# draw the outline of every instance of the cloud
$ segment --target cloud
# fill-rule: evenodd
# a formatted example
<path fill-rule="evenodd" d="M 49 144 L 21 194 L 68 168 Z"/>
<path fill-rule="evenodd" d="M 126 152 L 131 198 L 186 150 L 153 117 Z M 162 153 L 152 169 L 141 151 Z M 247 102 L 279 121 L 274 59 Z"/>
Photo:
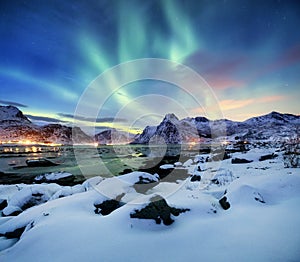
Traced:
<path fill-rule="evenodd" d="M 127 119 L 122 118 L 106 117 L 99 118 L 93 119 L 95 118 L 90 118 L 82 116 L 75 116 L 71 114 L 62 113 L 58 113 L 59 116 L 67 118 L 70 118 L 82 121 L 91 122 L 101 123 L 112 122 L 127 122 Z"/>
<path fill-rule="evenodd" d="M 240 80 L 236 80 L 232 78 L 224 77 L 220 77 L 221 76 L 217 77 L 212 77 L 210 80 L 208 77 L 207 81 L 213 89 L 221 89 L 236 88 L 243 87 L 247 84 L 245 82 Z"/>
<path fill-rule="evenodd" d="M 233 110 L 233 112 L 237 112 L 239 113 L 241 112 L 235 110 L 240 109 L 251 105 L 252 106 L 262 104 L 272 104 L 277 101 L 281 101 L 287 99 L 288 97 L 289 96 L 279 95 L 273 95 L 271 96 L 265 96 L 260 98 L 242 99 L 227 99 L 219 101 L 219 105 L 220 109 L 224 112 Z M 194 108 L 190 111 L 194 114 L 207 115 L 207 111 L 214 112 L 216 109 L 216 107 L 212 108 L 206 108 L 206 112 L 203 108 L 198 107 L 200 108 Z M 249 114 L 250 117 L 253 114 Z"/>
<path fill-rule="evenodd" d="M 266 96 L 261 98 L 256 101 L 259 103 L 263 103 L 274 102 L 284 100 L 288 98 L 288 96 L 280 95 L 274 95 L 272 96 Z"/>
<path fill-rule="evenodd" d="M 9 101 L 4 100 L 0 100 L 0 104 L 9 105 L 10 105 L 18 107 L 22 107 L 25 108 L 29 106 L 20 103 Z"/>
<path fill-rule="evenodd" d="M 241 100 L 227 99 L 229 100 L 224 100 L 220 101 L 220 104 L 221 110 L 225 111 L 230 110 L 241 108 L 242 108 L 251 104 L 255 103 L 255 99 L 247 99 Z"/>
<path fill-rule="evenodd" d="M 287 98 L 287 96 L 281 95 L 273 95 L 271 96 L 265 96 L 260 98 L 256 98 L 240 100 L 236 100 L 232 99 L 224 100 L 220 101 L 220 106 L 223 111 L 231 110 L 245 107 L 249 105 L 265 103 L 272 103 L 274 102 L 283 100 Z"/>
<path fill-rule="evenodd" d="M 63 121 L 59 119 L 49 117 L 39 116 L 30 115 L 26 114 L 27 117 L 32 120 L 37 121 L 41 121 L 53 123 L 68 123 L 67 121 Z"/>

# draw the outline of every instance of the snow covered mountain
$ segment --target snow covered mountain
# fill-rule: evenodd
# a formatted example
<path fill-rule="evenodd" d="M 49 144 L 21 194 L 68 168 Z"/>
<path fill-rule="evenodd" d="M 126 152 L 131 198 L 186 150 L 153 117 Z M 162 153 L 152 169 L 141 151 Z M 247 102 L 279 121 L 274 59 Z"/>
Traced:
<path fill-rule="evenodd" d="M 35 125 L 17 108 L 13 106 L 0 106 L 0 141 L 22 141 L 26 140 L 38 142 L 44 142 L 64 144 L 72 144 L 73 142 L 80 143 L 92 143 L 93 139 L 84 133 L 80 128 L 76 127 L 72 128 L 58 124 L 51 124 L 40 127 Z"/>
<path fill-rule="evenodd" d="M 171 144 L 177 144 L 194 142 L 198 142 L 206 138 L 226 137 L 230 139 L 237 138 L 247 140 L 284 140 L 293 137 L 299 137 L 300 131 L 300 116 L 289 114 L 282 114 L 277 112 L 273 112 L 259 117 L 254 117 L 242 122 L 233 121 L 226 119 L 214 120 L 212 121 L 204 117 L 186 118 L 180 120 L 173 114 L 167 114 L 158 126 L 147 126 L 140 135 L 134 137 L 125 132 L 123 132 L 113 129 L 107 130 L 95 135 L 94 139 L 83 132 L 80 128 L 76 127 L 72 128 L 58 124 L 52 124 L 41 127 L 35 125 L 17 108 L 13 106 L 0 106 L 0 141 L 19 140 L 28 140 L 41 142 L 45 141 L 49 142 L 65 144 L 80 143 L 93 143 L 94 140 L 100 144 L 123 144 L 127 143 L 140 144 L 146 144 L 151 143 L 158 144 L 162 143 Z"/>
<path fill-rule="evenodd" d="M 300 125 L 300 116 L 298 116 L 291 114 L 282 114 L 274 111 L 266 115 L 251 118 L 243 122 L 249 125 L 258 126 L 256 125 L 266 124 L 266 123 L 270 125 L 282 125 L 291 123 Z"/>
<path fill-rule="evenodd" d="M 282 114 L 274 111 L 270 113 L 262 116 L 256 117 L 251 118 L 243 122 L 244 126 L 244 129 L 242 129 L 244 133 L 243 137 L 246 139 L 274 140 L 284 140 L 293 137 L 299 137 L 300 133 L 300 116 L 289 114 Z"/>
<path fill-rule="evenodd" d="M 300 130 L 300 116 L 289 114 L 283 114 L 276 112 L 272 112 L 266 115 L 251 118 L 243 122 L 233 121 L 226 119 L 215 120 L 211 121 L 204 117 L 186 118 L 180 120 L 173 114 L 167 114 L 161 123 L 156 127 L 151 127 L 147 126 L 144 130 L 132 143 L 143 144 L 153 141 L 159 141 L 159 139 L 163 139 L 166 144 L 176 144 L 192 142 L 197 142 L 202 138 L 227 137 L 231 138 L 238 137 L 241 139 L 256 140 L 280 140 L 292 137 L 299 136 Z"/>
<path fill-rule="evenodd" d="M 103 131 L 95 135 L 95 142 L 96 142 L 101 145 L 110 144 L 127 144 L 131 142 L 134 138 L 134 136 L 128 133 L 123 131 L 119 131 L 115 129 L 109 129 L 104 131 Z"/>
<path fill-rule="evenodd" d="M 0 126 L 4 126 L 19 125 L 30 125 L 31 123 L 31 121 L 25 116 L 23 114 L 17 107 L 11 106 L 0 106 Z"/>

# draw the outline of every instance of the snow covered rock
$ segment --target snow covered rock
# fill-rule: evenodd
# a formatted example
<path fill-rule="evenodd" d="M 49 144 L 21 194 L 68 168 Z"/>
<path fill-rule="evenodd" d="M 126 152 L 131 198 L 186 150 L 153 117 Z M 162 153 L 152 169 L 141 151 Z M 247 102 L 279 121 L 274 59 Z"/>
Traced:
<path fill-rule="evenodd" d="M 5 216 L 16 216 L 24 211 L 20 208 L 21 207 L 11 205 L 7 206 L 5 209 L 4 207 L 3 214 Z"/>
<path fill-rule="evenodd" d="M 8 201 L 8 203 L 7 207 L 3 209 L 3 215 L 8 216 L 13 215 L 17 215 L 27 209 L 34 206 L 39 205 L 48 201 L 51 197 L 53 195 L 60 189 L 60 186 L 59 186 L 55 184 L 51 184 L 49 185 L 35 185 L 22 188 L 21 190 L 16 192 Z"/>
<path fill-rule="evenodd" d="M 179 162 L 175 162 L 174 165 L 175 167 L 179 167 L 182 166 L 182 163 L 178 161 Z"/>
<path fill-rule="evenodd" d="M 79 193 L 84 192 L 85 192 L 85 188 L 84 186 L 79 184 L 80 185 L 70 186 L 65 186 L 63 187 L 54 194 L 49 200 L 53 200 L 55 199 L 64 197 Z"/>
<path fill-rule="evenodd" d="M 231 161 L 232 164 L 242 164 L 249 163 L 253 162 L 253 160 L 249 160 L 241 158 L 233 158 Z"/>
<path fill-rule="evenodd" d="M 234 177 L 231 171 L 229 170 L 220 169 L 216 175 L 214 175 L 214 176 L 211 180 L 212 183 L 221 186 L 226 185 L 230 183 L 234 180 Z"/>
<path fill-rule="evenodd" d="M 155 174 L 153 175 L 149 173 L 137 171 L 135 171 L 124 175 L 118 176 L 118 179 L 127 183 L 133 186 L 133 187 L 137 192 L 144 193 L 154 186 L 159 182 L 160 178 L 158 174 Z"/>
<path fill-rule="evenodd" d="M 75 177 L 73 174 L 65 172 L 52 172 L 54 173 L 49 173 L 36 176 L 34 180 L 41 183 L 47 182 L 45 183 L 54 183 L 54 182 L 61 185 L 67 185 L 73 182 L 75 178 Z"/>
<path fill-rule="evenodd" d="M 165 199 L 158 195 L 150 198 L 150 203 L 145 207 L 139 210 L 134 210 L 130 215 L 131 218 L 147 219 L 151 219 L 155 220 L 156 224 L 160 224 L 162 220 L 164 225 L 171 225 L 174 221 L 171 216 L 172 215 L 177 216 L 181 213 L 188 211 L 190 210 L 188 209 L 180 209 L 172 207 L 170 207 Z"/>
<path fill-rule="evenodd" d="M 104 216 L 108 215 L 123 205 L 125 204 L 121 202 L 122 197 L 126 194 L 124 193 L 122 193 L 122 194 L 116 197 L 116 199 L 108 199 L 103 201 L 99 203 L 95 203 L 94 205 L 96 209 L 95 210 L 94 212 L 97 214 L 100 214 Z"/>
<path fill-rule="evenodd" d="M 136 171 L 123 175 L 117 177 L 121 180 L 132 185 L 134 184 L 145 183 L 145 184 L 148 183 L 158 182 L 159 180 L 159 176 L 156 174 L 152 175 L 152 174 L 145 172 Z"/>
<path fill-rule="evenodd" d="M 96 186 L 104 180 L 104 178 L 99 176 L 94 177 L 90 178 L 83 182 L 82 186 L 84 187 L 85 191 L 87 191 L 94 188 Z"/>
<path fill-rule="evenodd" d="M 160 168 L 161 169 L 173 169 L 174 167 L 174 165 L 172 164 L 163 164 L 165 165 L 161 165 Z"/>

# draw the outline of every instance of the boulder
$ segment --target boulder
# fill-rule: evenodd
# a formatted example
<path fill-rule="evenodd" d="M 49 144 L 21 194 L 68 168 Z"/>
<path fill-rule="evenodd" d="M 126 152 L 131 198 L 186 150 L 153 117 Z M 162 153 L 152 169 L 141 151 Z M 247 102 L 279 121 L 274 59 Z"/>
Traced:
<path fill-rule="evenodd" d="M 0 210 L 2 210 L 7 207 L 7 203 L 8 204 L 6 199 L 0 199 Z"/>
<path fill-rule="evenodd" d="M 20 238 L 21 236 L 25 230 L 26 226 L 23 227 L 19 228 L 18 228 L 13 231 L 10 232 L 0 233 L 0 237 L 3 236 L 1 237 L 5 237 L 9 239 L 16 238 Z"/>
<path fill-rule="evenodd" d="M 190 210 L 191 209 L 180 209 L 172 207 L 170 207 L 167 203 L 165 199 L 158 195 L 156 196 L 155 196 L 150 199 L 150 203 L 145 207 L 139 210 L 134 210 L 134 212 L 130 214 L 131 219 L 132 218 L 147 219 L 153 219 L 158 224 L 160 224 L 162 220 L 164 225 L 171 225 L 174 221 L 171 217 L 171 215 L 178 216 L 179 214 Z"/>
<path fill-rule="evenodd" d="M 273 153 L 271 154 L 264 155 L 259 158 L 259 161 L 263 161 L 273 159 L 277 157 L 279 155 Z"/>
<path fill-rule="evenodd" d="M 235 158 L 231 160 L 231 163 L 234 164 L 242 164 L 249 163 L 253 162 L 253 160 L 249 160 L 240 158 Z"/>
<path fill-rule="evenodd" d="M 226 210 L 230 208 L 230 204 L 227 200 L 227 197 L 225 196 L 219 200 L 219 202 L 221 206 L 224 210 Z"/>
<path fill-rule="evenodd" d="M 201 181 L 201 176 L 199 175 L 194 175 L 192 176 L 190 181 L 192 182 Z"/>
<path fill-rule="evenodd" d="M 97 208 L 93 211 L 97 214 L 100 214 L 104 216 L 108 215 L 114 211 L 115 210 L 122 206 L 124 204 L 121 202 L 121 198 L 125 195 L 124 193 L 116 197 L 116 199 L 114 199 L 106 200 L 100 203 L 94 204 L 95 208 Z"/>

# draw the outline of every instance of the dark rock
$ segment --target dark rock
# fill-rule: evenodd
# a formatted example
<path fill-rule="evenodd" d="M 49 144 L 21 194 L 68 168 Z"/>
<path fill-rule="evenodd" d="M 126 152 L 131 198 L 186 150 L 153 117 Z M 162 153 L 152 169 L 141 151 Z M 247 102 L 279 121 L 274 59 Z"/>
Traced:
<path fill-rule="evenodd" d="M 175 216 L 178 216 L 179 214 L 190 210 L 191 209 L 180 209 L 172 207 L 170 207 L 167 203 L 165 199 L 160 196 L 155 196 L 150 199 L 151 202 L 145 207 L 140 210 L 135 210 L 134 213 L 129 214 L 131 218 L 147 219 L 151 219 L 155 220 L 156 224 L 160 224 L 162 219 L 164 225 L 170 225 L 175 221 L 171 218 L 171 214 Z"/>
<path fill-rule="evenodd" d="M 194 175 L 192 176 L 190 181 L 192 182 L 201 181 L 201 176 L 199 175 Z"/>
<path fill-rule="evenodd" d="M 115 210 L 122 206 L 124 204 L 121 202 L 121 198 L 125 195 L 124 193 L 116 197 L 116 199 L 105 200 L 99 204 L 94 204 L 95 208 L 97 208 L 93 211 L 97 214 L 101 214 L 104 216 L 108 215 Z"/>
<path fill-rule="evenodd" d="M 40 197 L 44 195 L 41 193 L 33 193 L 32 196 L 35 197 Z"/>
<path fill-rule="evenodd" d="M 231 163 L 234 164 L 241 164 L 254 162 L 251 160 L 243 159 L 239 158 L 235 158 L 231 160 Z"/>
<path fill-rule="evenodd" d="M 133 170 L 128 168 L 125 169 L 121 172 L 119 172 L 119 175 L 123 175 L 133 172 Z"/>
<path fill-rule="evenodd" d="M 155 174 L 155 173 L 159 175 L 160 179 L 164 179 L 164 182 L 175 182 L 178 180 L 184 180 L 189 176 L 186 169 L 176 169 L 172 168 L 168 169 L 161 169 L 160 166 L 166 164 L 173 164 L 178 161 L 179 161 L 179 156 L 169 156 L 165 155 L 163 159 L 159 158 L 160 157 L 150 159 L 150 160 L 145 161 L 144 166 L 139 169 L 138 171 L 151 173 L 151 174 Z M 180 161 L 185 161 L 189 159 L 187 157 L 183 157 Z"/>
<path fill-rule="evenodd" d="M 217 185 L 220 184 L 219 180 L 217 179 L 212 179 L 211 182 Z"/>
<path fill-rule="evenodd" d="M 265 201 L 257 197 L 255 197 L 255 200 L 261 203 L 265 203 Z"/>
<path fill-rule="evenodd" d="M 155 180 L 154 180 L 140 176 L 139 179 L 140 180 L 133 185 L 133 186 L 136 191 L 136 192 L 140 193 L 144 193 L 148 191 L 150 189 L 159 184 L 160 183 Z"/>
<path fill-rule="evenodd" d="M 142 154 L 137 157 L 139 157 L 144 158 L 142 157 L 147 157 L 147 155 L 143 154 Z"/>
<path fill-rule="evenodd" d="M 254 199 L 259 202 L 264 204 L 265 202 L 263 196 L 259 193 L 257 192 L 255 193 L 256 197 L 255 195 Z"/>
<path fill-rule="evenodd" d="M 28 167 L 43 167 L 56 166 L 59 164 L 54 163 L 49 160 L 42 158 L 38 159 L 33 159 L 29 160 L 31 159 L 26 160 L 26 163 Z"/>
<path fill-rule="evenodd" d="M 279 155 L 273 153 L 271 154 L 264 155 L 259 158 L 259 161 L 263 161 L 273 159 L 277 157 Z"/>
<path fill-rule="evenodd" d="M 72 185 L 76 184 L 74 180 L 75 180 L 75 175 L 72 174 L 71 176 L 63 177 L 58 179 L 54 181 L 50 181 L 53 183 L 54 182 L 62 186 L 74 186 Z M 50 182 L 49 180 L 48 182 Z"/>
<path fill-rule="evenodd" d="M 227 200 L 227 197 L 225 196 L 219 200 L 219 202 L 221 206 L 224 210 L 226 210 L 230 208 L 230 204 Z"/>
<path fill-rule="evenodd" d="M 8 204 L 6 199 L 0 199 L 0 210 L 3 210 L 6 206 L 7 208 L 7 204 Z"/>
<path fill-rule="evenodd" d="M 13 231 L 10 232 L 0 233 L 0 236 L 3 236 L 9 239 L 16 238 L 20 238 L 21 236 L 25 230 L 26 226 L 23 227 L 19 228 L 18 228 Z"/>
<path fill-rule="evenodd" d="M 189 177 L 188 171 L 185 169 L 172 169 L 172 172 L 167 176 L 163 178 L 163 182 L 176 182 L 178 180 L 184 180 Z M 170 170 L 169 168 L 168 170 Z"/>

